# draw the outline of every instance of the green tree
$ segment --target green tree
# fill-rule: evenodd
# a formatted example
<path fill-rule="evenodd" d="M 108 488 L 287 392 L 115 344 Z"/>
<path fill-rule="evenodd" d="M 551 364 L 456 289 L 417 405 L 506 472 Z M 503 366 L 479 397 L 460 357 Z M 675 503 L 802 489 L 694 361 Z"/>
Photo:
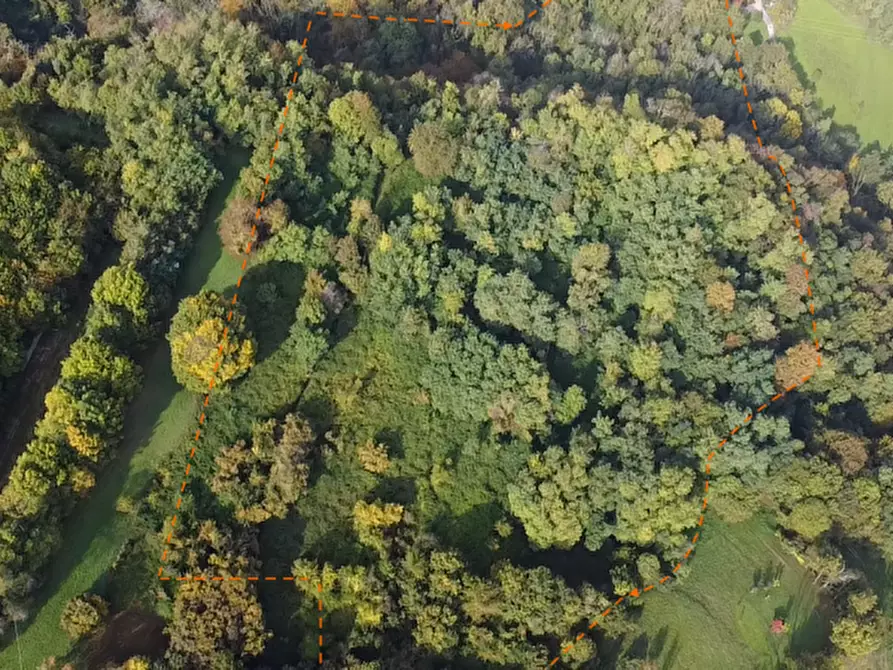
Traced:
<path fill-rule="evenodd" d="M 443 124 L 435 122 L 427 122 L 414 127 L 410 134 L 408 142 L 415 166 L 419 173 L 429 179 L 436 180 L 452 175 L 458 155 L 456 143 Z"/>
<path fill-rule="evenodd" d="M 509 509 L 522 523 L 529 539 L 539 548 L 548 548 L 554 546 L 563 549 L 570 549 L 581 539 L 590 511 L 588 496 L 589 486 L 588 457 L 578 449 L 565 452 L 561 447 L 549 447 L 545 452 L 531 456 L 526 469 L 519 473 L 516 483 L 510 484 L 507 489 Z"/>

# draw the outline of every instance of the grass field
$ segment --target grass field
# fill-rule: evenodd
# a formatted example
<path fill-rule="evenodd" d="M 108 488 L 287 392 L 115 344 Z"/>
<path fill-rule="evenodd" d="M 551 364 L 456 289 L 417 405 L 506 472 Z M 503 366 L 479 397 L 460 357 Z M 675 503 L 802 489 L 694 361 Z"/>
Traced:
<path fill-rule="evenodd" d="M 792 40 L 794 54 L 807 76 L 815 85 L 823 107 L 834 107 L 834 119 L 838 124 L 855 125 L 865 145 L 877 140 L 884 146 L 893 146 L 893 125 L 889 121 L 893 114 L 893 86 L 889 85 L 889 72 L 893 67 L 893 49 L 869 41 L 867 34 L 857 17 L 846 16 L 833 7 L 827 0 L 799 0 L 796 15 L 791 25 L 782 37 Z"/>
<path fill-rule="evenodd" d="M 65 602 L 101 582 L 119 556 L 126 542 L 135 532 L 129 517 L 116 512 L 116 501 L 123 496 L 136 498 L 144 494 L 158 463 L 169 456 L 171 449 L 180 446 L 182 434 L 194 430 L 199 399 L 181 388 L 171 375 L 169 348 L 166 340 L 160 339 L 141 361 L 145 376 L 143 388 L 128 412 L 123 443 L 115 460 L 101 475 L 91 497 L 67 520 L 62 547 L 52 565 L 47 583 L 37 598 L 41 605 L 24 624 L 20 624 L 18 644 L 12 643 L 0 653 L 0 668 L 35 668 L 47 656 L 62 658 L 71 652 L 72 646 L 58 624 Z M 248 157 L 245 152 L 234 152 L 223 167 L 224 179 L 210 196 L 203 226 L 178 288 L 178 297 L 192 294 L 203 288 L 222 289 L 235 283 L 241 265 L 222 252 L 216 232 L 216 222 Z"/>
<path fill-rule="evenodd" d="M 645 599 L 640 621 L 644 635 L 628 644 L 636 646 L 638 654 L 657 661 L 662 670 L 739 669 L 775 668 L 774 660 L 781 649 L 790 648 L 792 654 L 821 649 L 826 640 L 827 624 L 819 608 L 818 594 L 810 576 L 782 546 L 765 519 L 755 519 L 746 523 L 729 526 L 714 520 L 707 525 L 689 574 L 673 587 L 653 592 Z M 758 570 L 778 574 L 778 585 L 755 592 L 751 590 Z M 770 622 L 779 615 L 787 622 L 789 632 L 776 637 L 769 632 Z"/>

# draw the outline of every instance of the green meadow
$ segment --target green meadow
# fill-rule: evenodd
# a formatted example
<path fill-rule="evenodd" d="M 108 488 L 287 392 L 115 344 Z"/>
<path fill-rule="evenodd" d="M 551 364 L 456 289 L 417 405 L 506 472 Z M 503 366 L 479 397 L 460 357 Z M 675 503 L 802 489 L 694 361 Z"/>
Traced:
<path fill-rule="evenodd" d="M 799 0 L 795 19 L 782 37 L 790 39 L 795 57 L 814 86 L 824 108 L 834 108 L 834 121 L 840 124 L 855 126 L 866 145 L 878 140 L 882 146 L 893 146 L 893 88 L 890 84 L 889 72 L 893 69 L 893 49 L 871 41 L 858 17 L 844 15 L 825 0 Z"/>
<path fill-rule="evenodd" d="M 787 649 L 794 655 L 821 649 L 827 640 L 828 624 L 823 615 L 818 593 L 811 576 L 783 546 L 766 519 L 760 518 L 736 525 L 726 525 L 714 519 L 708 522 L 688 571 L 677 583 L 654 591 L 643 597 L 639 622 L 643 634 L 626 644 L 636 647 L 637 654 L 656 662 L 662 670 L 738 669 L 775 668 L 777 661 Z M 769 627 L 774 618 L 784 619 L 787 629 L 785 633 L 773 634 Z M 771 585 L 765 588 L 753 588 L 760 578 Z"/>

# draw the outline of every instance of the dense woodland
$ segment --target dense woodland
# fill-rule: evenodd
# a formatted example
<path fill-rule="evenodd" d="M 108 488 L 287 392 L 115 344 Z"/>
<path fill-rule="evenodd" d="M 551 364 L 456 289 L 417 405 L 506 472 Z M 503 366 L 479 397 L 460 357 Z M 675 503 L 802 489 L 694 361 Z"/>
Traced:
<path fill-rule="evenodd" d="M 118 659 L 110 668 L 303 668 L 317 665 L 317 584 L 324 590 L 327 668 L 539 668 L 560 654 L 560 667 L 644 669 L 657 666 L 619 642 L 637 633 L 635 606 L 619 610 L 565 654 L 560 653 L 608 604 L 673 572 L 698 529 L 708 454 L 745 416 L 807 375 L 811 379 L 736 433 L 712 465 L 710 514 L 730 524 L 765 515 L 821 585 L 833 625 L 823 650 L 809 655 L 782 654 L 774 667 L 847 668 L 888 652 L 889 597 L 847 562 L 854 549 L 893 561 L 893 281 L 893 155 L 861 146 L 853 129 L 834 126 L 779 44 L 738 40 L 766 148 L 758 148 L 744 104 L 722 4 L 559 0 L 517 31 L 316 20 L 303 53 L 304 24 L 319 9 L 515 23 L 535 6 L 511 0 L 388 7 L 334 1 L 329 8 L 284 0 L 202 2 L 147 0 L 15 0 L 0 7 L 0 368 L 3 405 L 10 403 L 34 337 L 49 328 L 82 328 L 45 400 L 46 409 L 0 493 L 0 617 L 6 630 L 27 624 L 73 508 L 92 492 L 120 445 L 127 409 L 142 387 L 141 355 L 166 336 L 176 381 L 198 395 L 214 383 L 203 431 L 171 541 L 166 542 L 193 431 L 140 498 L 120 502 L 135 531 L 124 552 L 139 564 L 130 606 L 157 610 L 167 621 L 165 647 L 153 658 Z M 238 258 L 253 246 L 236 305 L 231 289 L 172 299 L 221 164 L 237 147 L 251 152 L 218 227 L 224 250 Z M 110 612 L 101 594 L 86 593 L 65 607 L 62 628 L 86 648 Z M 273 143 L 297 57 L 304 59 L 271 171 Z M 807 249 L 803 258 L 787 195 L 770 153 L 789 175 Z M 88 289 L 92 300 L 83 322 L 71 319 L 72 293 Z M 809 301 L 814 302 L 823 365 L 817 368 Z M 165 576 L 206 576 L 204 581 L 157 580 L 163 550 Z M 230 576 L 295 577 L 269 586 Z M 254 208 L 268 170 L 271 175 L 259 220 Z M 674 578 L 698 571 L 697 552 Z M 750 19 L 733 6 L 738 26 Z"/>

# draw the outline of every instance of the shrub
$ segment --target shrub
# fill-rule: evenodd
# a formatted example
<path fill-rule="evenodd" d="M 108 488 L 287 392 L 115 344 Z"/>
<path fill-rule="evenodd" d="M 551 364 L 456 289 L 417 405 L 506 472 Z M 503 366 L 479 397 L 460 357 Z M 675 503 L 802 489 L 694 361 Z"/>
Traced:
<path fill-rule="evenodd" d="M 60 625 L 70 638 L 77 640 L 92 633 L 97 629 L 108 614 L 108 603 L 98 595 L 92 594 L 76 597 L 67 602 L 61 616 Z"/>

